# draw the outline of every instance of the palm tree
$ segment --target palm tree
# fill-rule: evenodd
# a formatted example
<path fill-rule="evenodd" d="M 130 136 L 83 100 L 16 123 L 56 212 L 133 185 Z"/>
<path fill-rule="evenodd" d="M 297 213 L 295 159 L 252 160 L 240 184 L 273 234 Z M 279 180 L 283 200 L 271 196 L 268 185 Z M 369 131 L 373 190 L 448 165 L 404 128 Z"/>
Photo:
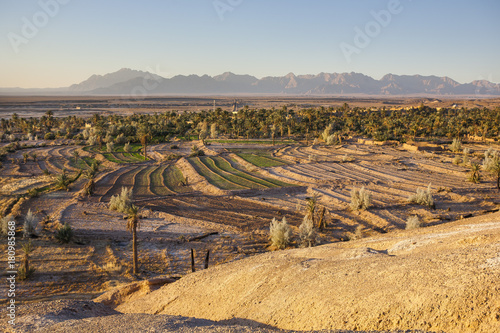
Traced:
<path fill-rule="evenodd" d="M 79 157 L 79 152 L 76 150 L 74 150 L 72 154 L 73 154 L 74 160 L 75 165 L 76 165 Z"/>
<path fill-rule="evenodd" d="M 138 270 L 137 268 L 138 264 L 137 253 L 137 229 L 139 226 L 139 221 L 140 223 L 138 212 L 139 208 L 136 206 L 132 204 L 128 209 L 128 213 L 127 218 L 128 222 L 127 224 L 127 228 L 131 233 L 132 231 L 133 262 L 133 274 L 136 275 Z"/>
<path fill-rule="evenodd" d="M 90 168 L 85 171 L 83 176 L 89 180 L 85 186 L 85 194 L 89 196 L 90 196 L 94 193 L 95 184 L 94 180 L 96 176 L 99 171 L 99 163 L 96 161 L 91 164 Z"/>

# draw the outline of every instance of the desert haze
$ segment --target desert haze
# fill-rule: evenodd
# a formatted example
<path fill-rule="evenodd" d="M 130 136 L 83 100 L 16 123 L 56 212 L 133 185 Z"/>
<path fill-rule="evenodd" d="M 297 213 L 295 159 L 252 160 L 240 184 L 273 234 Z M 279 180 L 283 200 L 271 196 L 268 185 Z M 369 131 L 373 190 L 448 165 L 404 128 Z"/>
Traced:
<path fill-rule="evenodd" d="M 285 76 L 274 77 L 269 76 L 259 79 L 250 75 L 239 75 L 228 72 L 216 76 L 180 75 L 170 78 L 166 78 L 152 73 L 124 68 L 116 72 L 103 75 L 93 75 L 83 82 L 62 88 L 52 89 L 36 89 L 0 88 L 0 93 L 6 94 L 69 95 L 122 95 L 134 97 L 141 97 L 155 95 L 229 95 L 268 94 L 336 96 L 356 95 L 387 96 L 457 96 L 480 97 L 500 95 L 500 85 L 486 80 L 475 80 L 469 83 L 461 84 L 448 77 L 413 75 L 399 75 L 387 74 L 378 81 L 369 76 L 359 73 L 322 73 L 315 75 L 295 75 L 291 73 Z"/>

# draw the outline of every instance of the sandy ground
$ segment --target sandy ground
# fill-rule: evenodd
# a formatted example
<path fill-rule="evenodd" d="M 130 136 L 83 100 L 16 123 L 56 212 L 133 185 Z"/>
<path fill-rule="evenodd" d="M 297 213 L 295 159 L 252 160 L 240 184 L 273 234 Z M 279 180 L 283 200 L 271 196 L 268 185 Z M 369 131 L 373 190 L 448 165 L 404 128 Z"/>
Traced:
<path fill-rule="evenodd" d="M 412 329 L 456 331 L 489 331 L 488 319 L 478 312 L 495 313 L 490 269 L 497 267 L 498 248 L 490 243 L 490 226 L 482 226 L 485 235 L 475 234 L 461 243 L 452 239 L 454 231 L 449 236 L 424 238 L 426 232 L 468 216 L 482 216 L 499 208 L 500 195 L 494 188 L 494 180 L 484 173 L 481 184 L 466 183 L 467 168 L 452 164 L 453 153 L 408 152 L 398 147 L 379 147 L 347 142 L 339 146 L 267 145 L 230 144 L 207 146 L 210 151 L 246 172 L 287 182 L 294 187 L 232 191 L 218 189 L 182 161 L 178 166 L 195 185 L 182 188 L 182 192 L 158 196 L 147 177 L 149 172 L 162 165 L 159 160 L 172 152 L 188 155 L 193 142 L 179 144 L 180 149 L 171 150 L 170 145 L 151 146 L 152 156 L 158 161 L 130 164 L 105 163 L 97 181 L 95 197 L 81 198 L 80 192 L 87 180 L 81 179 L 71 186 L 70 191 L 57 191 L 19 202 L 13 208 L 20 229 L 25 214 L 30 208 L 39 220 L 47 219 L 47 223 L 39 225 L 31 259 L 36 271 L 32 279 L 19 283 L 18 298 L 20 303 L 62 299 L 91 299 L 106 291 L 143 279 L 162 277 L 185 277 L 168 288 L 176 295 L 189 295 L 171 303 L 180 305 L 171 313 L 189 317 L 202 317 L 210 319 L 245 318 L 268 325 L 294 329 L 338 329 L 361 330 Z M 238 285 L 228 285 L 236 300 L 232 309 L 215 293 L 209 298 L 220 303 L 215 313 L 200 294 L 200 309 L 191 304 L 187 285 L 200 282 L 201 288 L 216 288 L 206 282 L 211 279 L 224 286 L 219 277 L 205 279 L 205 274 L 229 262 L 243 272 L 251 265 L 248 258 L 268 251 L 268 232 L 270 219 L 286 217 L 296 235 L 305 210 L 306 198 L 317 195 L 319 204 L 326 208 L 327 228 L 318 235 L 319 244 L 330 244 L 310 250 L 295 250 L 263 255 L 265 263 L 237 279 Z M 71 164 L 72 154 L 78 146 L 63 145 L 36 148 L 37 162 L 12 163 L 11 158 L 22 158 L 22 150 L 10 156 L 0 171 L 0 205 L 3 210 L 18 196 L 33 188 L 48 185 L 64 167 L 74 174 Z M 107 201 L 125 185 L 133 187 L 142 216 L 138 237 L 139 243 L 140 274 L 138 278 L 131 275 L 131 235 L 127 230 L 123 214 L 107 210 Z M 283 276 L 262 283 L 284 281 L 291 286 L 286 292 L 296 296 L 282 308 L 282 317 L 272 304 L 284 293 L 271 294 L 267 310 L 259 310 L 257 303 L 244 301 L 239 291 L 259 303 L 260 276 L 271 276 L 281 268 L 293 281 Z M 290 163 L 279 167 L 258 168 L 232 153 L 231 149 L 263 149 Z M 351 189 L 363 186 L 372 192 L 374 206 L 367 211 L 351 211 L 348 206 Z M 430 182 L 437 209 L 408 204 L 406 200 L 417 188 L 425 188 Z M 69 244 L 58 244 L 54 238 L 55 228 L 61 223 L 69 223 L 75 231 L 75 240 Z M 350 285 L 363 286 L 371 279 L 387 290 L 386 294 L 366 286 L 367 294 L 359 294 L 364 303 L 360 304 L 349 293 L 357 293 Z M 322 299 L 323 294 L 351 305 L 335 315 L 323 312 L 334 307 L 327 300 L 301 302 L 301 299 Z M 418 239 L 404 232 L 406 218 L 417 214 L 426 228 L 414 232 Z M 191 275 L 190 250 L 195 252 L 195 269 L 201 271 L 206 251 L 210 251 L 210 270 Z M 325 271 L 312 279 L 294 274 L 301 270 L 307 271 L 311 263 Z M 480 254 L 486 261 L 484 268 L 469 270 L 460 265 L 479 259 Z M 487 146 L 471 143 L 476 161 Z M 356 237 L 357 229 L 368 239 L 355 242 L 338 242 Z M 307 320 L 289 318 L 303 316 L 295 308 L 311 308 L 315 311 L 303 310 Z M 5 302 L 5 285 L 0 285 L 0 303 Z M 468 310 L 458 303 L 475 302 L 472 310 Z M 450 285 L 461 283 L 463 289 L 451 290 Z M 455 246 L 441 252 L 441 244 L 449 244 Z M 386 296 L 393 295 L 408 302 L 398 302 Z M 343 286 L 344 294 L 336 291 L 335 285 Z M 384 300 L 385 307 L 375 303 L 376 299 Z M 5 252 L 6 243 L 1 241 L 0 251 Z M 292 240 L 292 247 L 299 243 L 296 236 Z M 166 318 L 164 327 L 170 327 L 170 319 Z M 353 159 L 349 162 L 342 161 L 345 155 Z M 254 285 L 255 290 L 238 289 Z M 47 167 L 52 176 L 42 174 Z M 291 253 L 305 259 L 299 262 Z M 484 291 L 474 287 L 485 284 Z M 451 325 L 451 317 L 459 324 Z M 395 277 L 379 280 L 386 275 Z M 0 260 L 5 265 L 4 255 Z"/>
<path fill-rule="evenodd" d="M 140 299 L 119 306 L 116 310 L 127 313 L 142 313 L 193 316 L 219 321 L 239 318 L 287 329 L 311 330 L 330 329 L 375 330 L 418 329 L 433 331 L 460 332 L 498 332 L 500 322 L 500 213 L 412 231 L 403 231 L 350 242 L 326 245 L 313 248 L 280 251 L 264 254 L 190 275 L 173 284 L 168 285 Z"/>

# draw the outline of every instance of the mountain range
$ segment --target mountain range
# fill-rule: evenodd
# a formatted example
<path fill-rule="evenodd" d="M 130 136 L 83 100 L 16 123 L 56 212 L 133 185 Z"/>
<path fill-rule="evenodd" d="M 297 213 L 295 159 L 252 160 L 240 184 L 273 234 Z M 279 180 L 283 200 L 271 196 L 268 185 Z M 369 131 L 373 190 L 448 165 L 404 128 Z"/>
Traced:
<path fill-rule="evenodd" d="M 137 97 L 152 95 L 191 95 L 196 94 L 209 95 L 240 94 L 311 95 L 378 95 L 383 96 L 426 95 L 451 96 L 456 95 L 476 97 L 495 96 L 500 94 L 500 84 L 493 83 L 485 80 L 478 80 L 463 84 L 457 82 L 447 77 L 412 75 L 399 75 L 387 74 L 378 81 L 367 75 L 356 73 L 322 73 L 315 75 L 296 75 L 292 73 L 279 77 L 265 77 L 260 79 L 249 75 L 239 75 L 228 72 L 216 76 L 180 75 L 169 78 L 164 78 L 158 75 L 147 72 L 124 68 L 116 72 L 103 75 L 94 75 L 82 82 L 65 88 L 51 89 L 36 89 L 4 88 L 0 89 L 1 94 L 27 94 L 31 93 L 53 95 L 115 95 Z"/>

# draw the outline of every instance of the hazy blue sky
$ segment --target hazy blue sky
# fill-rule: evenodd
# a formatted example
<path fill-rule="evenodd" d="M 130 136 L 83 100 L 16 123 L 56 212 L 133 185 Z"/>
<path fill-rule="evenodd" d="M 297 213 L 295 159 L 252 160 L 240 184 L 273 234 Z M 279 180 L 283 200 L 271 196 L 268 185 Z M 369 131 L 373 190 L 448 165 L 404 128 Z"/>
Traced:
<path fill-rule="evenodd" d="M 228 71 L 240 74 L 250 74 L 258 77 L 284 75 L 290 72 L 297 74 L 316 74 L 322 72 L 360 72 L 378 79 L 388 73 L 448 76 L 462 83 L 482 78 L 500 83 L 500 0 L 399 0 L 364 0 L 145 0 L 141 1 L 109 0 L 0 0 L 0 87 L 61 87 L 87 79 L 91 74 L 105 74 L 125 67 L 154 72 L 165 77 L 181 74 L 216 75 Z M 382 13 L 377 21 L 372 12 Z"/>

